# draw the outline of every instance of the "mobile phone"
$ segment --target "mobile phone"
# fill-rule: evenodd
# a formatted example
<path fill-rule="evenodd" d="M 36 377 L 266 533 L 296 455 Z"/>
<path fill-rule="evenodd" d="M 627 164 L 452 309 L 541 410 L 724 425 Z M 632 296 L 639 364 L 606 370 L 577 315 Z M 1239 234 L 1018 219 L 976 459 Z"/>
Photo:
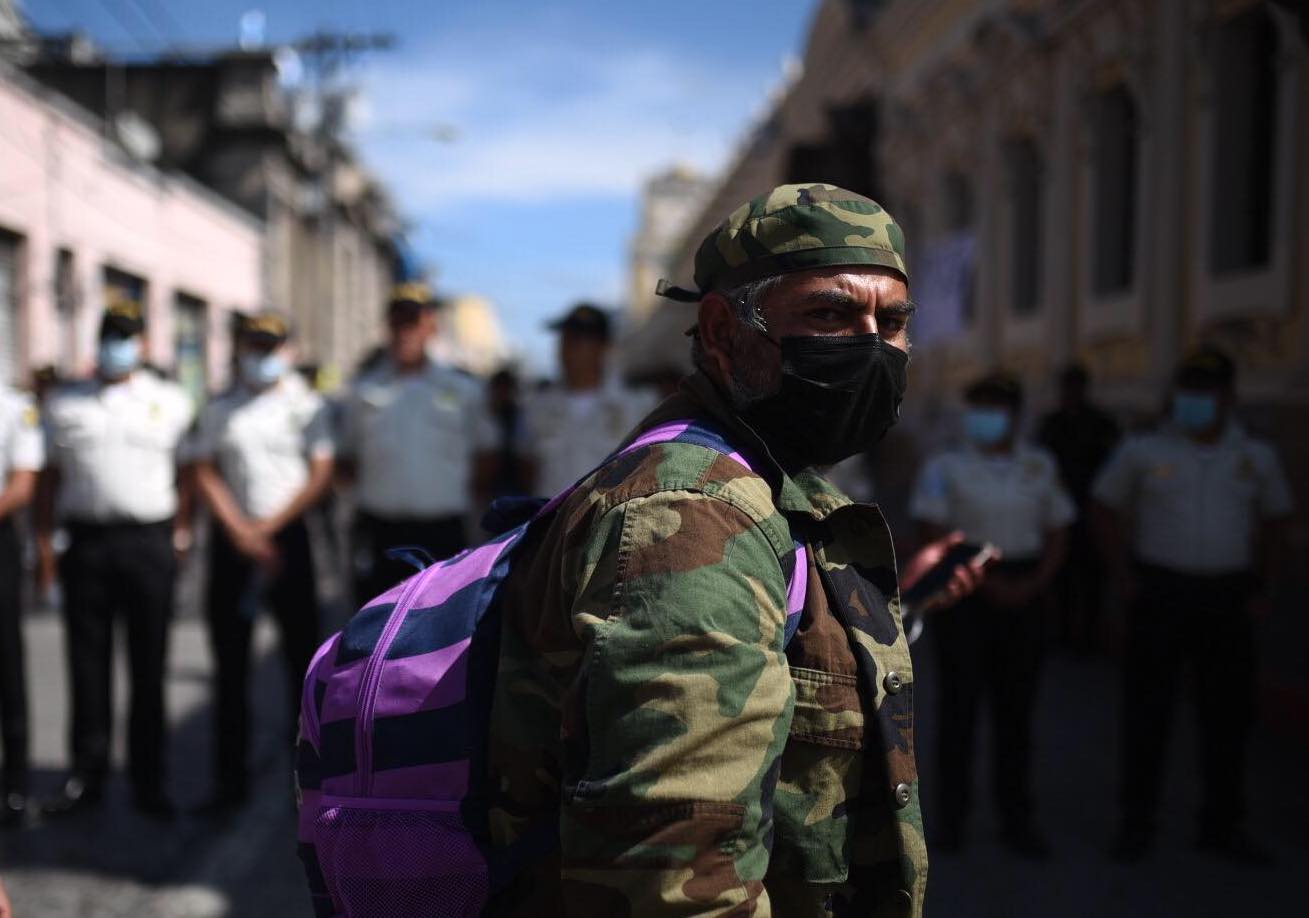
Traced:
<path fill-rule="evenodd" d="M 901 597 L 902 606 L 911 610 L 922 607 L 945 590 L 956 568 L 983 564 L 998 554 L 996 547 L 990 543 L 977 544 L 964 542 L 951 547 L 940 560 L 927 571 L 913 586 L 902 592 Z"/>

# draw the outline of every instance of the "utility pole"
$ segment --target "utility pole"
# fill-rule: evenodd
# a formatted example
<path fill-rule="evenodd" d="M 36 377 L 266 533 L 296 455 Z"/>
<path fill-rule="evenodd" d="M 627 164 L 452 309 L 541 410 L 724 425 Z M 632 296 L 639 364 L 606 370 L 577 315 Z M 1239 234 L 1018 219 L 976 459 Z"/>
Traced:
<path fill-rule="evenodd" d="M 307 78 L 306 94 L 313 107 L 315 121 L 311 130 L 324 156 L 317 181 L 322 210 L 319 224 L 326 250 L 326 264 L 318 274 L 319 288 L 316 300 L 327 307 L 318 317 L 322 322 L 320 338 L 327 353 L 319 353 L 320 362 L 336 365 L 341 343 L 341 331 L 346 313 L 363 305 L 352 301 L 357 295 L 355 277 L 342 277 L 340 271 L 340 243 L 334 191 L 334 179 L 340 154 L 340 138 L 346 127 L 347 105 L 353 89 L 341 81 L 342 73 L 367 53 L 390 50 L 396 46 L 395 35 L 388 33 L 354 33 L 319 30 L 292 43 L 291 47 L 299 56 Z M 357 271 L 358 258 L 350 261 Z"/>

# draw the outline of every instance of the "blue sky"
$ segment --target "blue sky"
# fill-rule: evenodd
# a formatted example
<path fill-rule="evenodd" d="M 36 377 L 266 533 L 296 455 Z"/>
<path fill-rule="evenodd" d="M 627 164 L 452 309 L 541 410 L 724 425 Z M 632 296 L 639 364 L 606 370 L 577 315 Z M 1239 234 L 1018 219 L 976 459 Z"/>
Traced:
<path fill-rule="evenodd" d="M 801 0 L 388 0 L 305 2 L 236 0 L 24 0 L 23 11 L 41 29 L 60 30 L 77 25 L 116 51 L 141 55 L 171 44 L 213 46 L 234 43 L 242 13 L 256 6 L 264 12 L 268 42 L 283 42 L 318 28 L 395 32 L 400 44 L 393 50 L 370 56 L 352 73 L 361 90 L 352 120 L 356 145 L 388 184 L 412 230 L 409 238 L 445 293 L 482 293 L 497 304 L 508 335 L 541 369 L 549 366 L 551 349 L 540 323 L 578 298 L 595 298 L 618 306 L 625 290 L 628 243 L 636 225 L 639 188 L 646 175 L 679 161 L 710 172 L 724 167 L 738 138 L 780 77 L 784 59 L 800 53 L 815 3 Z"/>

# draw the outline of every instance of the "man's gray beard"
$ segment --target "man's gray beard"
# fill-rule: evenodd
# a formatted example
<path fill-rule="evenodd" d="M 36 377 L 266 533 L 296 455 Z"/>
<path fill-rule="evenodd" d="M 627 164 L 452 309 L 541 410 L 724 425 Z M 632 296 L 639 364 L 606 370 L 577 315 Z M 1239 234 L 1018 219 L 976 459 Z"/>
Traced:
<path fill-rule="evenodd" d="M 732 347 L 732 365 L 727 383 L 730 404 L 735 411 L 740 412 L 763 400 L 776 394 L 781 388 L 780 368 L 766 364 L 765 359 L 773 355 L 762 353 L 762 348 L 752 343 L 748 345 L 739 333 Z"/>

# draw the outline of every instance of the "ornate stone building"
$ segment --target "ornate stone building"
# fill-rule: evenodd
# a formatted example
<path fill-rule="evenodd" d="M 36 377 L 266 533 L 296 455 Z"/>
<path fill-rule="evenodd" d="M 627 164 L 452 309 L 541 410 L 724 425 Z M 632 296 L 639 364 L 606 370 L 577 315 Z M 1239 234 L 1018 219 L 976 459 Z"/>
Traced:
<path fill-rule="evenodd" d="M 806 49 L 803 72 L 750 134 L 672 257 L 674 281 L 689 283 L 697 242 L 732 206 L 781 181 L 830 181 L 870 193 L 889 207 L 906 229 L 919 314 L 907 428 L 929 443 L 946 429 L 962 382 L 989 367 L 1005 366 L 1026 378 L 1032 415 L 1050 405 L 1054 373 L 1074 359 L 1090 367 L 1098 397 L 1130 423 L 1144 421 L 1160 407 L 1175 359 L 1202 340 L 1226 347 L 1239 360 L 1243 419 L 1260 435 L 1275 440 L 1293 482 L 1300 510 L 1291 536 L 1296 557 L 1309 555 L 1309 213 L 1309 6 L 1284 0 L 828 0 L 818 6 Z M 685 362 L 690 308 L 672 303 L 651 315 L 632 350 Z M 1306 645 L 1287 615 L 1268 626 L 1299 647 Z M 1283 672 L 1306 671 L 1309 661 L 1300 650 L 1282 661 Z"/>

